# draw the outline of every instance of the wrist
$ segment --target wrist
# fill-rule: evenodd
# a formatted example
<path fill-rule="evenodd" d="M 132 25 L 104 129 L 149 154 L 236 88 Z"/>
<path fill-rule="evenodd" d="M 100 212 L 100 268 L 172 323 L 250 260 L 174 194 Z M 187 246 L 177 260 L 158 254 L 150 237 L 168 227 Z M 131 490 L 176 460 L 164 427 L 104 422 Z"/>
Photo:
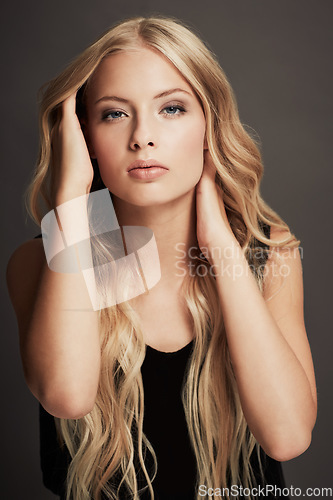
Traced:
<path fill-rule="evenodd" d="M 90 191 L 90 186 L 77 186 L 74 188 L 62 188 L 58 189 L 55 195 L 54 202 L 55 200 L 55 205 L 56 207 L 62 204 L 79 197 L 88 195 Z"/>

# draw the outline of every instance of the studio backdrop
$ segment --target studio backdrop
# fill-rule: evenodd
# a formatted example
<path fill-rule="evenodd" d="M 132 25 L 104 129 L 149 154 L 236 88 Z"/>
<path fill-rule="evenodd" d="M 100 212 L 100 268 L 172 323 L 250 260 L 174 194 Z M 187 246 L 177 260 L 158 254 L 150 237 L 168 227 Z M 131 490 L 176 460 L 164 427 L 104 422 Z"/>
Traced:
<path fill-rule="evenodd" d="M 23 202 L 23 194 L 31 178 L 38 151 L 37 94 L 41 85 L 56 75 L 78 54 L 116 21 L 138 15 L 162 14 L 172 16 L 187 23 L 207 44 L 216 55 L 234 90 L 242 123 L 259 139 L 265 169 L 261 189 L 262 197 L 286 222 L 301 242 L 304 283 L 305 322 L 314 362 L 318 392 L 318 417 L 309 449 L 299 457 L 283 464 L 287 485 L 303 489 L 332 487 L 332 425 L 333 417 L 331 392 L 332 376 L 331 356 L 333 345 L 331 316 L 332 282 L 331 256 L 332 240 L 332 146 L 331 131 L 332 109 L 332 2 L 325 0 L 280 0 L 276 2 L 264 0 L 217 0 L 182 2 L 171 0 L 139 1 L 98 0 L 92 3 L 86 0 L 24 2 L 20 0 L 2 6 L 1 26 L 2 50 L 1 107 L 2 195 L 1 199 L 2 229 L 2 282 L 1 388 L 2 400 L 1 423 L 1 498 L 11 500 L 50 500 L 56 497 L 43 487 L 39 459 L 38 404 L 25 383 L 20 357 L 16 319 L 6 290 L 5 273 L 9 257 L 20 244 L 40 233 L 40 229 L 27 216 Z M 319 498 L 326 497 L 321 491 Z"/>

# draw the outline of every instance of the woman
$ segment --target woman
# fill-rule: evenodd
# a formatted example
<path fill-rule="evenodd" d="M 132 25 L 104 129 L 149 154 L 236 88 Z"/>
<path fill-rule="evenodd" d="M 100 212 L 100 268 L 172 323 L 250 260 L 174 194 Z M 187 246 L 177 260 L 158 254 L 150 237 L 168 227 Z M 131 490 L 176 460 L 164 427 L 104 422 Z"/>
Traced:
<path fill-rule="evenodd" d="M 99 310 L 92 310 L 82 273 L 57 273 L 47 267 L 41 237 L 25 243 L 15 251 L 8 265 L 8 286 L 18 320 L 22 360 L 27 384 L 41 404 L 41 434 L 45 484 L 64 498 L 204 498 L 221 495 L 224 487 L 224 496 L 256 498 L 257 489 L 241 491 L 241 487 L 284 486 L 280 461 L 292 459 L 307 450 L 316 418 L 316 387 L 311 355 L 304 324 L 301 262 L 297 240 L 283 220 L 261 199 L 259 188 L 263 170 L 259 149 L 240 123 L 233 92 L 216 58 L 188 27 L 174 19 L 159 16 L 132 18 L 116 24 L 45 88 L 41 103 L 40 121 L 41 141 L 39 160 L 29 191 L 29 208 L 34 220 L 40 225 L 44 213 L 103 188 L 108 188 L 120 227 L 141 225 L 154 231 L 162 277 L 149 292 Z M 70 233 L 89 223 L 86 211 L 67 214 L 66 226 Z M 50 439 L 51 423 L 56 425 L 59 442 L 52 456 L 42 446 Z M 40 198 L 47 204 L 42 210 Z"/>

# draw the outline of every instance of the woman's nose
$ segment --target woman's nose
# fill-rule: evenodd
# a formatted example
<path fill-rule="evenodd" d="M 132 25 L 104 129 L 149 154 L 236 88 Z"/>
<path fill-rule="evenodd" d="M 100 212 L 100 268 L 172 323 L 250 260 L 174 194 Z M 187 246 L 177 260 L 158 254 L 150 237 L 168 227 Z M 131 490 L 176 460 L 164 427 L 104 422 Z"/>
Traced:
<path fill-rule="evenodd" d="M 130 148 L 133 150 L 144 149 L 147 145 L 152 146 L 156 146 L 156 142 L 155 135 L 153 131 L 153 126 L 145 120 L 141 120 L 136 122 L 130 140 Z"/>

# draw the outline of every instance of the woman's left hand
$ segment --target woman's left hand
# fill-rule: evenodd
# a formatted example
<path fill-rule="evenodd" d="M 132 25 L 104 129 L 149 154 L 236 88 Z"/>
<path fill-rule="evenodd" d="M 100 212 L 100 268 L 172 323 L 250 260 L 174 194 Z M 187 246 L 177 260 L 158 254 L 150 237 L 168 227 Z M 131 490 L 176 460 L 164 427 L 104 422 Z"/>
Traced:
<path fill-rule="evenodd" d="M 219 197 L 215 181 L 216 168 L 211 157 L 209 150 L 205 150 L 204 155 L 204 166 L 202 175 L 199 182 L 196 187 L 196 200 L 197 222 L 197 239 L 201 250 L 210 249 L 216 244 L 217 245 L 231 237 L 233 240 L 237 241 L 233 233 L 228 220 L 224 205 L 223 200 L 219 201 Z"/>

